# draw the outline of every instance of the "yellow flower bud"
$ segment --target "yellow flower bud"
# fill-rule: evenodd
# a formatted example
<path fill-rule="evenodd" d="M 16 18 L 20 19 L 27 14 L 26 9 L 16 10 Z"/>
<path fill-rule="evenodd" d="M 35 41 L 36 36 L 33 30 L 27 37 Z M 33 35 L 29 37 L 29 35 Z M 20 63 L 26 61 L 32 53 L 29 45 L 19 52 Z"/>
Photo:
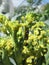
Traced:
<path fill-rule="evenodd" d="M 22 53 L 26 53 L 24 54 L 29 53 L 29 51 L 27 47 L 25 46 L 23 46 L 24 50 L 23 48 Z"/>
<path fill-rule="evenodd" d="M 49 44 L 49 39 L 47 41 Z"/>
<path fill-rule="evenodd" d="M 32 63 L 32 59 L 34 59 L 34 56 L 31 56 L 27 58 L 26 61 L 28 63 Z"/>

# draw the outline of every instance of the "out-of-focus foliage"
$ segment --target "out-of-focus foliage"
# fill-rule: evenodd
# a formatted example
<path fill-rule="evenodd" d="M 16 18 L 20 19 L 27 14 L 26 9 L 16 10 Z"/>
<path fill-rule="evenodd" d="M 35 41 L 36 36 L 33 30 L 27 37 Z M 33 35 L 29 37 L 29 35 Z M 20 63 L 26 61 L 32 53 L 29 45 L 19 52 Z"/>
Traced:
<path fill-rule="evenodd" d="M 14 59 L 16 64 L 19 65 L 39 65 L 46 64 L 45 55 L 45 53 L 46 55 L 48 50 L 47 45 L 49 45 L 49 26 L 41 20 L 39 19 L 43 16 L 42 15 L 37 13 L 31 12 L 30 12 L 26 14 L 25 15 L 20 17 L 19 19 L 15 21 L 11 21 L 4 16 L 2 15 L 0 15 L 0 33 L 2 33 L 6 35 L 7 36 L 1 37 L 0 38 L 0 61 L 2 64 L 3 65 L 7 65 L 5 64 L 10 65 L 11 65 L 9 58 L 10 58 L 10 57 Z"/>
<path fill-rule="evenodd" d="M 37 8 L 38 12 L 40 12 L 38 6 L 40 6 L 40 5 L 42 1 L 43 0 L 26 0 L 27 2 L 26 3 L 27 5 L 21 5 L 26 1 L 23 0 L 21 4 L 20 2 L 20 5 L 16 8 L 15 9 L 15 13 L 13 17 L 12 16 L 12 20 L 14 20 L 18 18 L 18 19 L 23 15 L 24 15 L 28 12 L 32 11 L 36 11 Z M 28 4 L 28 3 L 29 3 L 30 4 Z M 40 8 L 41 10 L 41 7 Z"/>
<path fill-rule="evenodd" d="M 44 5 L 43 5 L 42 9 L 43 11 L 48 10 L 49 10 L 48 6 L 49 8 L 49 3 L 48 3 Z"/>
<path fill-rule="evenodd" d="M 41 5 L 35 6 L 21 6 L 15 10 L 15 14 L 17 15 L 13 15 L 15 16 L 10 20 L 17 20 L 15 19 L 20 20 L 21 18 L 21 16 L 25 16 L 27 14 L 25 13 L 32 12 L 33 12 L 39 15 L 40 19 L 40 20 L 45 21 L 49 19 L 49 14 L 48 3 L 47 5 L 45 5 L 47 4 L 43 5 L 39 6 Z"/>
<path fill-rule="evenodd" d="M 42 0 L 27 0 L 27 2 L 29 2 L 31 4 L 37 3 L 35 4 L 39 5 L 40 4 Z"/>

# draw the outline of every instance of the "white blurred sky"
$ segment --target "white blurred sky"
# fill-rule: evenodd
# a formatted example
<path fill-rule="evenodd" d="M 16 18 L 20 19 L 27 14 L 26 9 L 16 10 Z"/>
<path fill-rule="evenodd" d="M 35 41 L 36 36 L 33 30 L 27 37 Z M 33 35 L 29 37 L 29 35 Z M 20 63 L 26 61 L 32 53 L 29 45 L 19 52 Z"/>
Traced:
<path fill-rule="evenodd" d="M 20 6 L 22 5 L 25 4 L 25 5 L 28 5 L 26 4 L 26 0 L 12 0 L 15 7 L 16 6 L 17 8 L 20 5 Z M 21 4 L 21 5 L 20 5 Z"/>
<path fill-rule="evenodd" d="M 23 0 L 12 0 L 15 7 L 16 6 L 17 7 L 18 5 L 19 7 L 19 5 Z M 49 0 L 43 0 L 42 3 L 43 4 L 45 4 L 49 2 Z M 25 4 L 26 4 L 26 1 L 24 0 L 25 1 L 20 5 Z"/>

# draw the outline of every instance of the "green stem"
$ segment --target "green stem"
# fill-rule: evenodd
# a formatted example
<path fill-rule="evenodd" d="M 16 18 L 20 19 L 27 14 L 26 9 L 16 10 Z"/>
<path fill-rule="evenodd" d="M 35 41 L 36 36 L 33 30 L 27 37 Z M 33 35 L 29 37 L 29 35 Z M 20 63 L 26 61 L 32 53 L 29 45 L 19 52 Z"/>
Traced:
<path fill-rule="evenodd" d="M 4 59 L 2 60 L 4 65 L 11 65 L 8 54 L 7 55 L 7 51 L 4 51 Z"/>

